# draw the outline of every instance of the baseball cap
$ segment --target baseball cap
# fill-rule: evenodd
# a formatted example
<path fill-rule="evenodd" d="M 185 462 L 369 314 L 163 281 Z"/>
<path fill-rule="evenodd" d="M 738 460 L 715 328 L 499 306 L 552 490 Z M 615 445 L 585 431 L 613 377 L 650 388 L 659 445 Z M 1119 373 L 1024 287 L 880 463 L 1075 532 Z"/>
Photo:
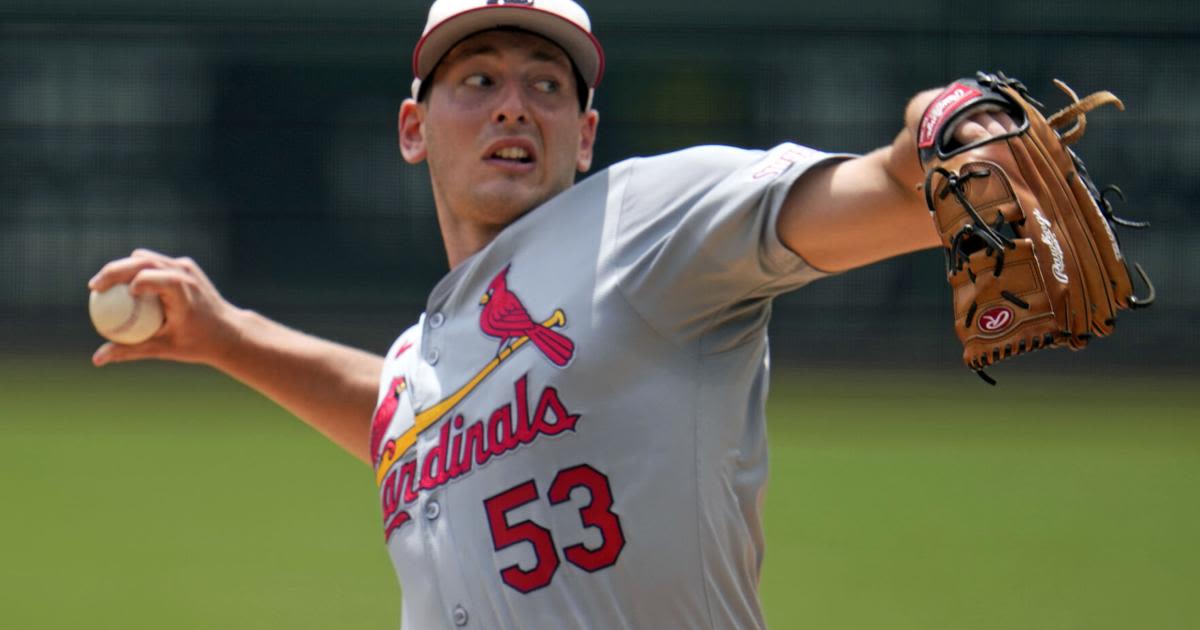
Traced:
<path fill-rule="evenodd" d="M 437 0 L 431 5 L 426 26 L 413 52 L 413 71 L 415 78 L 412 88 L 413 97 L 418 98 L 422 81 L 426 79 L 444 55 L 459 42 L 469 36 L 485 30 L 507 27 L 516 28 L 543 36 L 561 47 L 575 65 L 590 90 L 586 106 L 590 107 L 592 94 L 602 78 L 604 67 L 604 55 L 602 47 L 591 31 L 590 19 L 584 8 L 572 0 Z"/>

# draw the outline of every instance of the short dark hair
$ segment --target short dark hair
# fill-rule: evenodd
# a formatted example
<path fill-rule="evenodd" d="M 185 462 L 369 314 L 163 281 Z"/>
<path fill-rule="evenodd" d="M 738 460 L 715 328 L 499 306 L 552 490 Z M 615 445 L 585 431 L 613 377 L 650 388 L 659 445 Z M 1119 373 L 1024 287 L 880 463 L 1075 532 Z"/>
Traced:
<path fill-rule="evenodd" d="M 580 111 L 586 111 L 589 99 L 589 88 L 586 81 L 572 58 L 567 55 L 575 82 Z M 415 99 L 419 102 L 424 102 L 442 61 L 440 58 L 422 82 Z M 539 34 L 528 30 L 509 26 L 502 26 L 491 30 L 495 30 L 527 33 L 541 37 L 558 46 L 558 44 Z"/>

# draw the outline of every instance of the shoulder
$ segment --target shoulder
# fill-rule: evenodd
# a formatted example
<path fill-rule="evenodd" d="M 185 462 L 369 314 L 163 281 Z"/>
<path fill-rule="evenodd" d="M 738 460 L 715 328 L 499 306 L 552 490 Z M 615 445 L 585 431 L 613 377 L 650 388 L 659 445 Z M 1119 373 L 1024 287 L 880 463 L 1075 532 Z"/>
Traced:
<path fill-rule="evenodd" d="M 618 205 L 623 207 L 648 205 L 660 209 L 672 200 L 693 199 L 703 196 L 719 186 L 733 175 L 761 158 L 764 152 L 720 145 L 706 145 L 692 147 L 658 155 L 633 157 L 609 167 L 611 188 L 624 201 Z"/>
<path fill-rule="evenodd" d="M 583 179 L 568 192 L 582 195 L 590 188 L 610 185 L 632 179 L 646 182 L 656 188 L 670 187 L 672 183 L 691 185 L 709 179 L 719 179 L 759 161 L 769 154 L 768 150 L 752 149 L 721 145 L 701 145 L 649 156 L 634 156 L 615 163 Z M 779 146 L 796 146 L 790 144 Z"/>
<path fill-rule="evenodd" d="M 732 169 L 736 169 L 761 157 L 765 151 L 720 145 L 702 145 L 651 156 L 642 156 L 631 158 L 609 167 L 615 171 L 657 172 L 661 169 L 690 169 L 696 171 L 710 171 L 716 173 L 727 173 Z"/>
<path fill-rule="evenodd" d="M 621 177 L 615 173 L 622 173 L 634 188 L 652 193 L 668 190 L 690 190 L 715 186 L 728 180 L 731 184 L 767 184 L 788 172 L 801 173 L 815 164 L 837 156 L 790 142 L 785 142 L 766 149 L 753 149 L 716 145 L 698 146 L 655 156 L 633 158 L 612 166 L 614 177 Z"/>

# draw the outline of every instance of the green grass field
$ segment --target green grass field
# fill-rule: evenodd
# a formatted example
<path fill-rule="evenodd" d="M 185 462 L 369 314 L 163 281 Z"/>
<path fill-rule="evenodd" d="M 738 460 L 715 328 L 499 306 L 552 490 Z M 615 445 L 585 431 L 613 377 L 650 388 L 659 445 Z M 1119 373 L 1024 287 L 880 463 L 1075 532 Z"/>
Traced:
<path fill-rule="evenodd" d="M 761 589 L 769 623 L 774 629 L 1180 629 L 1200 627 L 1200 506 L 1200 394 L 1189 379 L 1034 378 L 1013 367 L 994 390 L 966 376 L 815 372 L 776 374 L 771 412 L 772 473 L 766 509 L 768 548 Z M 0 360 L 0 471 L 4 506 L 0 527 L 0 628 L 396 628 L 399 616 L 398 589 L 384 550 L 370 471 L 251 392 L 206 369 L 159 364 L 92 369 L 83 356 L 77 362 Z M 1093 404 L 1055 404 L 1055 391 L 1095 391 Z"/>

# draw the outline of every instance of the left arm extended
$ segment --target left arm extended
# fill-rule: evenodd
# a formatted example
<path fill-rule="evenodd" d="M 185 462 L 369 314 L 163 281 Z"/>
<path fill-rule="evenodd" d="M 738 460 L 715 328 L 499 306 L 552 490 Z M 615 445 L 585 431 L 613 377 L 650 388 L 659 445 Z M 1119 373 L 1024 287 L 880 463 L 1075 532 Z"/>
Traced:
<path fill-rule="evenodd" d="M 867 265 L 890 257 L 938 246 L 940 242 L 918 185 L 924 180 L 924 172 L 917 158 L 915 130 L 926 107 L 941 90 L 920 92 L 906 106 L 904 126 L 891 145 L 880 148 L 860 157 L 815 170 L 802 176 L 791 188 L 779 216 L 777 227 L 781 241 L 815 268 L 830 272 L 839 272 Z M 980 113 L 973 116 L 955 129 L 954 134 L 961 142 L 969 142 L 1013 128 L 1014 122 L 1005 114 Z"/>

